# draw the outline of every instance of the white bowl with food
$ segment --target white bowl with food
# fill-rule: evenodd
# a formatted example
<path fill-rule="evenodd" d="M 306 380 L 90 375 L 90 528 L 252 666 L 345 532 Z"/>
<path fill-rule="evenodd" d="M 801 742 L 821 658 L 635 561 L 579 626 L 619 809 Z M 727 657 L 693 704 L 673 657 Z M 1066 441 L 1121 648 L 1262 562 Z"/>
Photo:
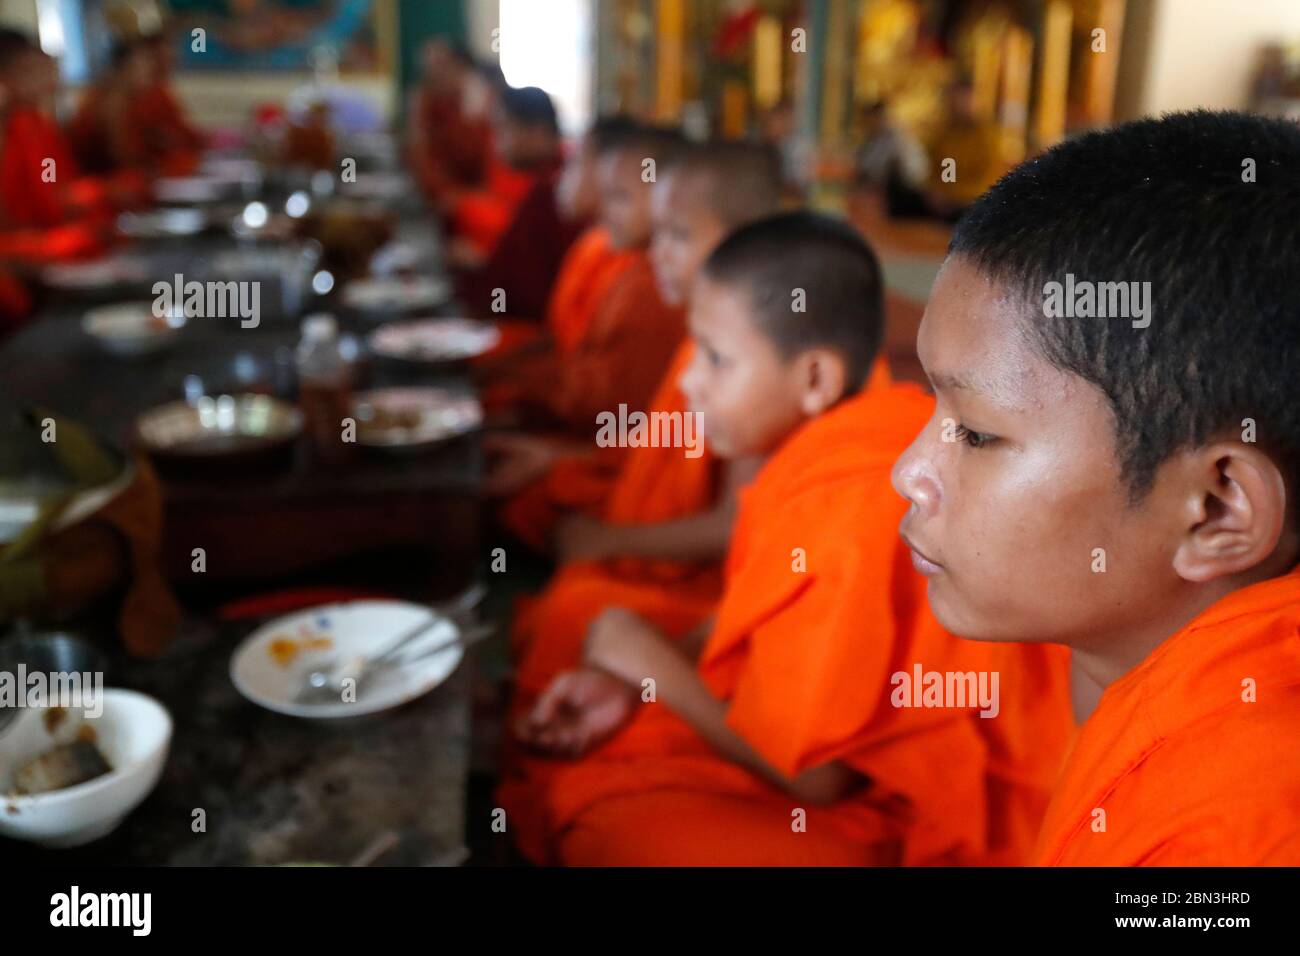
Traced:
<path fill-rule="evenodd" d="M 0 835 L 52 847 L 71 847 L 85 844 L 111 833 L 154 789 L 163 771 L 174 728 L 168 711 L 147 695 L 123 689 L 104 689 L 101 714 L 93 718 L 76 709 L 35 708 L 25 711 L 0 737 Z"/>
<path fill-rule="evenodd" d="M 163 316 L 156 315 L 151 302 L 128 302 L 108 305 L 89 310 L 83 317 L 82 328 L 105 352 L 122 357 L 134 357 L 156 353 L 173 344 L 187 320 L 182 311 L 168 311 Z"/>

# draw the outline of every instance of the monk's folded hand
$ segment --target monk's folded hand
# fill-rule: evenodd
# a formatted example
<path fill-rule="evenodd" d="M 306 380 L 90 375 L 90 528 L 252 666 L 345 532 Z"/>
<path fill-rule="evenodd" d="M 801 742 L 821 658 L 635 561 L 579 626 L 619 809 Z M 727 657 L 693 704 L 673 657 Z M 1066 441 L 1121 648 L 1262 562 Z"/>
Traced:
<path fill-rule="evenodd" d="M 542 437 L 515 433 L 490 433 L 484 437 L 483 448 L 492 461 L 484 483 L 484 491 L 489 496 L 502 497 L 514 494 L 545 475 L 563 453 L 554 442 Z"/>
<path fill-rule="evenodd" d="M 575 514 L 562 519 L 557 526 L 554 539 L 556 555 L 561 562 L 581 560 L 598 561 L 614 556 L 616 552 L 610 526 L 599 520 L 583 514 Z"/>
<path fill-rule="evenodd" d="M 646 679 L 656 679 L 683 660 L 682 656 L 662 633 L 649 622 L 630 610 L 615 607 L 606 609 L 591 624 L 584 647 L 584 662 L 588 665 L 602 670 L 639 689 Z"/>
<path fill-rule="evenodd" d="M 574 757 L 580 756 L 611 735 L 630 718 L 639 699 L 637 691 L 611 675 L 592 667 L 560 673 L 541 695 L 532 710 L 520 720 L 515 729 L 520 739 L 538 749 L 557 756 Z"/>

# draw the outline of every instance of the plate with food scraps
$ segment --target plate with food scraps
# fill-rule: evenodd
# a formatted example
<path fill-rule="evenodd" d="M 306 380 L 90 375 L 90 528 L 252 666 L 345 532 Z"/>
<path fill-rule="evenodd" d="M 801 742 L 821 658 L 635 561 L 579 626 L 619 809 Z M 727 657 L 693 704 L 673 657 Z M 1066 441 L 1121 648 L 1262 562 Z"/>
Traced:
<path fill-rule="evenodd" d="M 382 652 L 406 632 L 437 614 L 429 608 L 418 604 L 384 600 L 365 600 L 342 604 L 327 605 L 290 614 L 263 625 L 242 641 L 231 657 L 230 674 L 235 687 L 248 700 L 271 711 L 307 719 L 341 719 L 385 711 L 418 698 L 441 684 L 455 671 L 463 655 L 463 648 L 455 642 L 460 630 L 452 620 L 439 616 L 435 624 L 404 648 L 397 660 L 420 658 L 407 665 L 377 669 L 336 699 L 299 699 L 309 673 L 336 665 L 345 673 L 350 665 Z"/>
<path fill-rule="evenodd" d="M 469 319 L 424 319 L 392 323 L 380 327 L 368 336 L 367 343 L 371 352 L 381 358 L 420 364 L 438 364 L 462 362 L 486 354 L 500 342 L 501 333 L 494 324 Z"/>
<path fill-rule="evenodd" d="M 393 276 L 391 277 L 360 279 L 348 283 L 342 291 L 342 303 L 348 308 L 364 312 L 403 311 L 435 308 L 447 302 L 451 294 L 450 284 L 437 278 L 414 276 Z"/>
<path fill-rule="evenodd" d="M 132 357 L 153 354 L 173 344 L 187 320 L 183 312 L 174 310 L 157 315 L 152 303 L 143 301 L 111 304 L 86 311 L 82 321 L 83 331 L 108 353 L 124 357 Z"/>
<path fill-rule="evenodd" d="M 447 389 L 418 387 L 382 389 L 359 393 L 353 398 L 353 412 L 356 422 L 356 442 L 364 447 L 396 452 L 425 449 L 476 430 L 481 426 L 484 412 L 479 401 L 472 395 Z"/>
<path fill-rule="evenodd" d="M 146 282 L 149 276 L 148 264 L 143 260 L 129 254 L 121 254 L 88 261 L 53 264 L 44 268 L 41 273 L 42 280 L 51 287 L 70 290 L 91 290 L 119 285 Z"/>
<path fill-rule="evenodd" d="M 131 238 L 152 239 L 193 236 L 203 231 L 207 227 L 208 217 L 202 210 L 191 207 L 176 207 L 134 212 L 125 212 L 118 217 L 117 228 L 123 235 Z"/>

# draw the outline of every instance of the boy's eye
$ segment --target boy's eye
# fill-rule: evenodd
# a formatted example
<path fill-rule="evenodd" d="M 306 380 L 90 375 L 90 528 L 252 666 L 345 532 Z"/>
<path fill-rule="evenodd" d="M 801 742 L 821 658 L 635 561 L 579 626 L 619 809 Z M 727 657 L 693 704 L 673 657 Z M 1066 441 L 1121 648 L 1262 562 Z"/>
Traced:
<path fill-rule="evenodd" d="M 973 448 L 981 448 L 995 440 L 995 436 L 974 431 L 963 425 L 959 425 L 957 429 L 957 435 L 958 441 L 963 441 Z"/>

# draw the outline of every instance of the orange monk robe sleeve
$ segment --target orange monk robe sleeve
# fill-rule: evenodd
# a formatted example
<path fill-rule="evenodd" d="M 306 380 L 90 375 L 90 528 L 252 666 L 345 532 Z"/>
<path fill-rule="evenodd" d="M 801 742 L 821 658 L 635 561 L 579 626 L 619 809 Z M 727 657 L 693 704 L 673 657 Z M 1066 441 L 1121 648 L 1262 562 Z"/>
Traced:
<path fill-rule="evenodd" d="M 452 230 L 456 235 L 466 240 L 485 255 L 490 255 L 510 225 L 519 206 L 537 182 L 538 173 L 515 169 L 496 159 L 490 166 L 485 188 L 465 193 L 456 200 L 451 216 Z"/>
<path fill-rule="evenodd" d="M 684 313 L 665 304 L 658 293 L 648 259 L 644 254 L 626 268 L 598 308 L 586 335 L 560 365 L 560 376 L 549 396 L 538 396 L 556 415 L 578 434 L 596 435 L 598 414 L 608 412 L 617 415 L 621 403 L 631 411 L 647 411 L 647 406 L 685 333 Z"/>

